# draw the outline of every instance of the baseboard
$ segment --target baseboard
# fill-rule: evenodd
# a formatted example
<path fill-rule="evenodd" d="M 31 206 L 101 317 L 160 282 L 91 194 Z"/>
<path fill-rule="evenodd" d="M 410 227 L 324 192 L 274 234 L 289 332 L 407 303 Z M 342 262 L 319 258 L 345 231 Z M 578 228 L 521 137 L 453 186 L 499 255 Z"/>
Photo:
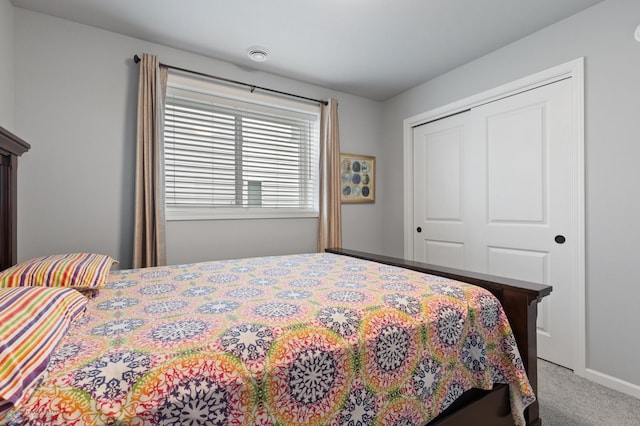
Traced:
<path fill-rule="evenodd" d="M 585 378 L 602 385 L 621 392 L 640 399 L 640 386 L 636 385 L 594 370 L 587 368 L 585 371 Z"/>

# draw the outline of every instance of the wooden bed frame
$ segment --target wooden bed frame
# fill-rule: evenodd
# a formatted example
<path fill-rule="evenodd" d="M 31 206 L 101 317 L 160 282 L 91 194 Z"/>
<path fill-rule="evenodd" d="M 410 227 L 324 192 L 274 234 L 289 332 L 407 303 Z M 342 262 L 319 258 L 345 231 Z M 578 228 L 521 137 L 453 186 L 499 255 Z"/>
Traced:
<path fill-rule="evenodd" d="M 4 128 L 0 126 L 0 271 L 15 264 L 17 260 L 17 175 L 18 157 L 30 149 L 30 145 Z"/>
<path fill-rule="evenodd" d="M 553 290 L 551 286 L 497 277 L 380 255 L 345 249 L 327 249 L 326 252 L 350 256 L 445 277 L 483 287 L 495 295 L 500 301 L 508 318 L 517 342 L 520 353 L 532 387 L 536 395 L 538 390 L 537 373 L 537 334 L 536 330 L 537 304 Z M 428 426 L 513 426 L 507 385 L 498 385 L 492 391 L 472 390 L 467 392 L 432 422 Z M 537 400 L 525 410 L 526 425 L 541 426 L 542 422 L 539 416 L 539 406 Z"/>
<path fill-rule="evenodd" d="M 512 327 L 533 390 L 537 393 L 537 348 L 536 329 L 537 303 L 551 292 L 551 286 L 541 285 L 479 274 L 390 257 L 343 249 L 328 249 L 327 252 L 345 255 L 441 276 L 473 284 L 488 289 L 500 300 Z M 0 271 L 15 264 L 17 260 L 17 227 L 17 167 L 18 157 L 30 149 L 30 145 L 0 126 Z M 497 385 L 492 391 L 472 390 L 465 393 L 437 418 L 430 422 L 428 426 L 513 426 L 507 385 Z M 526 409 L 525 416 L 528 425 L 540 426 L 539 407 L 536 401 Z"/>

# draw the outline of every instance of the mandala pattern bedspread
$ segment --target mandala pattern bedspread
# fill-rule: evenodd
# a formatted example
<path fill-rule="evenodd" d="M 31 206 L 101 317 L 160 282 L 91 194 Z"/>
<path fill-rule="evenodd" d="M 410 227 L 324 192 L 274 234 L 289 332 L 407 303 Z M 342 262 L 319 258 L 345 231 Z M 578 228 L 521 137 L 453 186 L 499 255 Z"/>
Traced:
<path fill-rule="evenodd" d="M 509 383 L 515 424 L 525 424 L 521 412 L 534 398 L 511 330 L 498 300 L 481 288 L 390 266 L 332 254 L 312 254 L 213 262 L 114 272 L 99 295 L 89 301 L 86 312 L 53 355 L 45 378 L 29 398 L 19 402 L 9 416 L 10 423 L 65 425 L 112 424 L 329 425 L 424 425 L 470 388 L 491 389 L 494 383 Z"/>

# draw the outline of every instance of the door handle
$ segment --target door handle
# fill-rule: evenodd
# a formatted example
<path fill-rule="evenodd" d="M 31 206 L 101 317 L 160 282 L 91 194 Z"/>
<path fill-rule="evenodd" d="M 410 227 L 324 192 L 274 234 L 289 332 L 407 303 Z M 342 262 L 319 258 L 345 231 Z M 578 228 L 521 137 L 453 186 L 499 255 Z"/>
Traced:
<path fill-rule="evenodd" d="M 419 233 L 423 232 L 422 231 L 422 228 L 421 227 L 417 227 L 416 231 Z"/>
<path fill-rule="evenodd" d="M 556 235 L 554 239 L 557 244 L 564 244 L 566 240 L 566 238 L 562 235 Z"/>

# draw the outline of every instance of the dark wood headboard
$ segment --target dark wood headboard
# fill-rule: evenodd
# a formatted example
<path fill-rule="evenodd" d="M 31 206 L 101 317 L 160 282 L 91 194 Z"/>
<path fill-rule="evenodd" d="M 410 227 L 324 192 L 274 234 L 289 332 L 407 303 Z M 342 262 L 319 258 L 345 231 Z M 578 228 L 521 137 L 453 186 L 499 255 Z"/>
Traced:
<path fill-rule="evenodd" d="M 15 264 L 17 260 L 17 175 L 18 157 L 30 149 L 30 145 L 26 142 L 4 128 L 0 126 L 0 271 Z"/>

